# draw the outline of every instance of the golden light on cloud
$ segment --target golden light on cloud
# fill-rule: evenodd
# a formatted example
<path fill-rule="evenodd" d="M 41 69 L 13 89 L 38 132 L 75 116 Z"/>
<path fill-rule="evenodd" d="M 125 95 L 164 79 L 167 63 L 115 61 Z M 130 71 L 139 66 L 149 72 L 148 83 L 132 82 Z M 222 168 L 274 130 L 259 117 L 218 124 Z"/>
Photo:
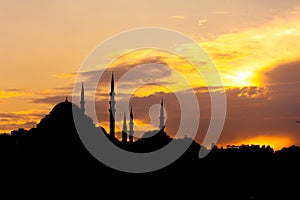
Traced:
<path fill-rule="evenodd" d="M 173 16 L 169 16 L 169 18 L 178 19 L 184 19 L 185 17 L 181 15 L 175 15 Z"/>
<path fill-rule="evenodd" d="M 0 91 L 0 99 L 3 98 L 3 99 L 15 97 L 22 96 L 28 96 L 31 94 L 29 93 L 24 91 L 12 90 L 10 91 Z"/>
<path fill-rule="evenodd" d="M 49 112 L 49 110 L 39 109 L 31 109 L 27 110 L 23 110 L 12 112 L 1 113 L 0 128 L 0 133 L 10 133 L 10 131 L 16 129 L 16 127 L 21 127 L 27 129 L 32 128 L 35 124 L 39 123 L 41 119 L 45 114 Z"/>
<path fill-rule="evenodd" d="M 288 147 L 292 145 L 293 145 L 293 139 L 288 137 L 282 136 L 277 136 L 265 135 L 261 135 L 263 136 L 258 136 L 251 138 L 246 139 L 236 142 L 236 145 L 243 145 L 241 144 L 248 145 L 261 145 L 259 146 L 266 145 L 266 146 L 268 145 L 274 149 L 275 150 L 279 150 L 283 148 L 284 147 Z"/>
<path fill-rule="evenodd" d="M 140 127 L 140 130 L 139 131 L 143 132 L 155 129 L 157 129 L 157 127 L 154 127 L 154 126 L 149 123 L 151 122 L 146 122 L 140 119 L 135 119 L 134 122 L 136 126 Z"/>
<path fill-rule="evenodd" d="M 147 96 L 149 95 L 149 91 L 151 91 L 167 93 L 172 92 L 167 88 L 159 85 L 153 84 L 147 84 L 139 88 L 134 92 L 134 96 L 138 97 L 142 97 Z"/>
<path fill-rule="evenodd" d="M 203 26 L 204 22 L 205 23 L 209 21 L 206 19 L 199 19 L 198 21 L 198 25 L 201 26 Z"/>
<path fill-rule="evenodd" d="M 123 67 L 125 71 L 131 71 L 136 67 L 140 76 L 141 77 L 136 77 L 132 84 L 135 86 L 138 82 L 143 85 L 143 86 L 135 90 L 134 95 L 140 97 L 144 96 L 148 96 L 157 92 L 177 92 L 182 90 L 189 89 L 192 87 L 206 86 L 206 82 L 201 75 L 194 66 L 185 59 L 179 56 L 169 52 L 163 50 L 155 49 L 141 49 L 139 50 L 133 51 L 124 54 L 114 61 L 110 66 L 112 70 L 117 69 L 115 68 Z M 127 87 L 128 88 L 118 88 L 119 93 L 125 93 L 129 94 L 131 89 Z M 147 74 L 143 74 L 143 70 L 138 68 L 143 66 L 146 64 L 153 64 L 148 66 L 147 67 Z M 205 65 L 205 60 L 202 60 L 204 64 Z"/>
<path fill-rule="evenodd" d="M 19 92 L 15 91 L 0 91 L 0 98 L 8 98 L 15 97 L 20 95 Z"/>

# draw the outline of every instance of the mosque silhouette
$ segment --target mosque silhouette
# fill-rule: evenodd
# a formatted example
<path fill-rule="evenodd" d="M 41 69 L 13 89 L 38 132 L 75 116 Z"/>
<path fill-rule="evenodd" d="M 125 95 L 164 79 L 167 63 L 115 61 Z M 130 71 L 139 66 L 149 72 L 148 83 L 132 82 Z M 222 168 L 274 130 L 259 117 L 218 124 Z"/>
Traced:
<path fill-rule="evenodd" d="M 37 129 L 41 129 L 46 130 L 56 128 L 60 130 L 51 131 L 56 133 L 62 131 L 69 132 L 70 128 L 74 128 L 69 125 L 73 125 L 73 115 L 79 116 L 80 120 L 79 121 L 84 124 L 84 127 L 90 128 L 92 127 L 99 130 L 99 128 L 103 132 L 113 141 L 117 140 L 115 128 L 116 124 L 115 122 L 116 110 L 115 106 L 116 106 L 114 82 L 114 75 L 112 72 L 111 83 L 111 87 L 109 95 L 110 96 L 109 105 L 109 133 L 101 126 L 97 128 L 95 126 L 92 119 L 87 115 L 85 113 L 85 94 L 84 85 L 82 82 L 81 90 L 80 107 L 70 101 L 69 102 L 67 96 L 64 102 L 61 102 L 54 106 L 50 113 L 43 118 L 37 126 Z M 121 143 L 133 143 L 134 133 L 134 127 L 133 110 L 131 106 L 130 111 L 130 117 L 128 125 L 130 130 L 127 130 L 127 122 L 125 113 L 124 111 L 123 126 L 121 136 Z M 160 123 L 158 129 L 150 133 L 160 133 L 164 132 L 165 125 L 164 124 L 165 121 L 163 103 L 164 105 L 163 98 L 161 101 L 159 120 Z M 70 137 L 67 132 L 64 136 Z"/>
<path fill-rule="evenodd" d="M 22 154 L 22 159 L 26 161 L 29 165 L 33 164 L 56 167 L 71 166 L 90 166 L 100 162 L 95 159 L 86 149 L 82 143 L 78 134 L 74 121 L 74 116 L 79 119 L 80 125 L 85 134 L 104 134 L 113 143 L 119 147 L 134 152 L 149 152 L 160 149 L 172 140 L 165 132 L 163 101 L 162 99 L 159 118 L 160 122 L 158 129 L 153 131 L 146 132 L 142 138 L 139 138 L 134 141 L 134 126 L 133 109 L 130 107 L 130 118 L 128 123 L 129 129 L 127 131 L 127 121 L 124 111 L 124 116 L 123 127 L 120 140 L 116 137 L 115 128 L 115 117 L 116 112 L 115 105 L 116 105 L 114 87 L 114 75 L 112 72 L 109 106 L 109 114 L 110 124 L 108 133 L 102 126 L 96 127 L 93 121 L 89 116 L 85 114 L 85 94 L 84 85 L 82 82 L 81 90 L 80 107 L 69 101 L 67 97 L 64 102 L 61 102 L 54 106 L 52 110 L 38 123 L 36 127 L 26 131 L 23 129 L 12 131 L 11 136 L 15 140 L 18 154 Z M 198 159 L 196 151 L 194 158 Z M 196 144 L 200 149 L 200 145 Z"/>

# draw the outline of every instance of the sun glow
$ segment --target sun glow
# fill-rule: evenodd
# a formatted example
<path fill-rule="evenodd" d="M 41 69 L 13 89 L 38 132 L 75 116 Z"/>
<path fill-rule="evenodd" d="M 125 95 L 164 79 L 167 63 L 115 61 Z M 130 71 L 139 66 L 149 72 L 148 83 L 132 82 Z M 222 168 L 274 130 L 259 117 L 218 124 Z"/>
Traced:
<path fill-rule="evenodd" d="M 291 16 L 288 20 L 277 18 L 270 22 L 260 27 L 250 28 L 239 32 L 220 35 L 209 40 L 205 40 L 199 43 L 213 60 L 219 72 L 225 86 L 237 87 L 252 86 L 264 86 L 263 74 L 268 71 L 285 62 L 292 62 L 299 59 L 300 39 L 300 27 L 299 23 L 300 15 L 296 14 Z M 151 49 L 142 49 L 142 50 L 131 52 L 123 55 L 112 65 L 119 66 L 123 65 L 128 66 L 143 64 L 143 62 L 164 64 L 177 71 L 189 81 L 193 87 L 206 86 L 206 81 L 198 74 L 196 69 L 188 62 L 183 58 L 166 51 Z M 204 55 L 195 55 L 191 45 L 186 44 L 181 47 L 196 60 L 193 62 L 198 62 L 200 67 L 200 71 L 209 69 L 207 60 Z M 177 82 L 178 78 L 174 72 L 161 78 L 162 81 L 171 82 Z M 176 84 L 177 90 L 185 89 Z"/>
<path fill-rule="evenodd" d="M 249 71 L 245 71 L 247 72 L 242 72 L 238 73 L 235 80 L 237 84 L 237 85 L 242 86 L 247 86 L 251 84 L 251 81 L 248 79 L 251 78 L 252 75 L 253 77 L 253 73 Z"/>
<path fill-rule="evenodd" d="M 300 38 L 300 23 L 299 25 L 300 16 L 299 12 L 294 12 L 287 18 L 280 18 L 278 17 L 266 24 L 260 27 L 246 29 L 240 32 L 221 35 L 200 43 L 214 61 L 221 74 L 225 85 L 228 86 L 264 86 L 263 77 L 264 72 L 271 70 L 280 64 L 299 60 Z"/>
<path fill-rule="evenodd" d="M 275 150 L 279 150 L 284 147 L 288 147 L 292 145 L 293 143 L 293 139 L 288 137 L 282 136 L 258 136 L 256 137 L 250 138 L 236 142 L 237 145 L 245 144 L 246 145 L 261 145 L 259 146 L 266 145 L 266 146 L 268 145 L 274 149 Z"/>

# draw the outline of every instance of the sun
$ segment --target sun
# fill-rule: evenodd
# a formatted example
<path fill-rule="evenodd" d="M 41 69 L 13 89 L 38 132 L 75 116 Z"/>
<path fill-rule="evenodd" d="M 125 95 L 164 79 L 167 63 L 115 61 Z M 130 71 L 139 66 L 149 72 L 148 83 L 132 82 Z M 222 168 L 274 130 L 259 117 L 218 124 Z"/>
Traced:
<path fill-rule="evenodd" d="M 252 84 L 252 81 L 251 80 L 253 76 L 253 73 L 250 71 L 242 71 L 244 72 L 239 72 L 236 76 L 235 81 L 238 86 L 248 86 Z"/>

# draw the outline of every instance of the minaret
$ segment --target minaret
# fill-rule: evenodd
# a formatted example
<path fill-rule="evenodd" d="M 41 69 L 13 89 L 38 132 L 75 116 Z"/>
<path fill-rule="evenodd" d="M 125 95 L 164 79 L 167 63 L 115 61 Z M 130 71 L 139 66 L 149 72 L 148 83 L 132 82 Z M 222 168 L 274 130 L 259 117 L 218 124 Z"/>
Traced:
<path fill-rule="evenodd" d="M 134 123 L 133 122 L 133 117 L 132 106 L 130 110 L 130 114 L 129 129 L 129 142 L 132 143 L 133 141 L 133 136 L 134 132 L 133 127 Z"/>
<path fill-rule="evenodd" d="M 116 103 L 114 97 L 115 97 L 114 86 L 114 75 L 112 71 L 111 87 L 110 96 L 109 106 L 110 105 L 109 111 L 110 115 L 110 137 L 113 139 L 115 139 L 115 111 L 116 113 L 115 105 Z"/>
<path fill-rule="evenodd" d="M 127 128 L 126 119 L 126 115 L 124 111 L 123 129 L 122 130 L 122 141 L 123 143 L 127 142 Z"/>
<path fill-rule="evenodd" d="M 164 119 L 165 119 L 164 115 L 163 100 L 163 98 L 161 102 L 160 113 L 160 117 L 159 118 L 160 122 L 159 129 L 162 130 L 163 129 L 165 125 L 164 124 Z"/>
<path fill-rule="evenodd" d="M 84 85 L 82 82 L 81 95 L 80 108 L 83 114 L 85 113 L 85 107 L 84 92 Z"/>

